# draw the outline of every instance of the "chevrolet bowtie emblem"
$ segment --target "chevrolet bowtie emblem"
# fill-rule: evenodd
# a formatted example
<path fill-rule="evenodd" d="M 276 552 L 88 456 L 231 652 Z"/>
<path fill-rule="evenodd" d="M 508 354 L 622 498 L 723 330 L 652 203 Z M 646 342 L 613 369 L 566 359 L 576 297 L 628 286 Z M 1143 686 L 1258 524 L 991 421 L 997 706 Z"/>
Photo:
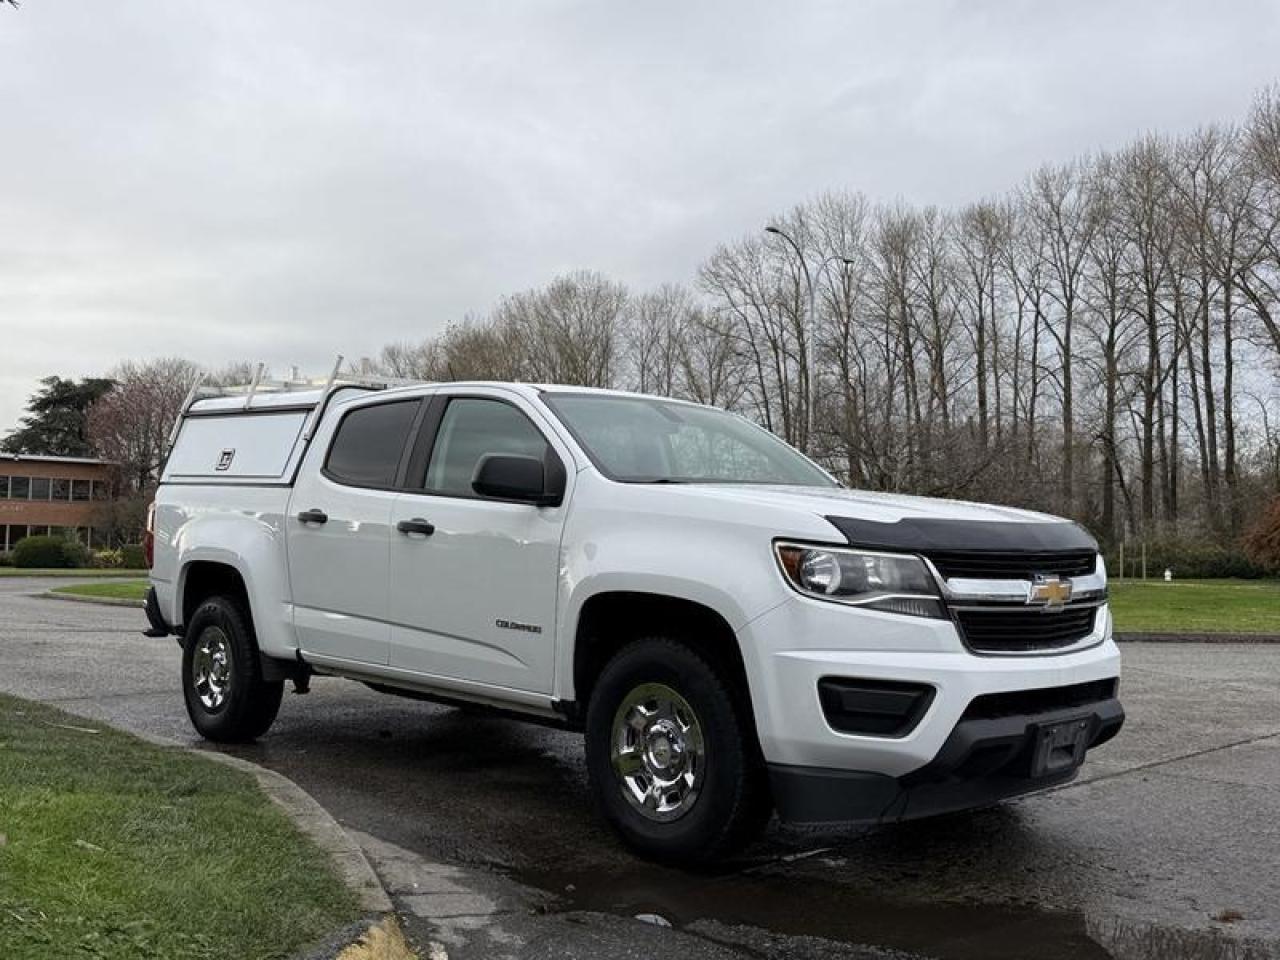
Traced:
<path fill-rule="evenodd" d="M 1053 609 L 1062 607 L 1072 598 L 1073 586 L 1070 579 L 1065 580 L 1057 576 L 1047 576 L 1037 575 L 1030 585 L 1027 603 L 1033 605 L 1039 605 Z"/>

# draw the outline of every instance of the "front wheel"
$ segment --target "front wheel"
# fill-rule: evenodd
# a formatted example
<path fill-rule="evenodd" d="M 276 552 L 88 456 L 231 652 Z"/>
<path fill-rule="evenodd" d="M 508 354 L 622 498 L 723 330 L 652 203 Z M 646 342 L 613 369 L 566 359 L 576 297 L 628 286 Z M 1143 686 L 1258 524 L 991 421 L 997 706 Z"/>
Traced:
<path fill-rule="evenodd" d="M 771 808 L 766 772 L 751 728 L 751 719 L 741 699 L 733 696 L 719 670 L 688 646 L 664 637 L 653 637 L 626 646 L 605 666 L 590 698 L 586 721 L 586 749 L 588 769 L 597 800 L 607 820 L 628 844 L 643 855 L 667 862 L 690 863 L 727 855 L 754 838 L 767 822 Z"/>
<path fill-rule="evenodd" d="M 187 711 L 194 726 L 204 738 L 218 742 L 244 742 L 256 739 L 267 731 L 278 713 L 283 693 L 284 683 L 263 680 L 256 642 L 248 616 L 235 601 L 227 597 L 215 596 L 203 601 L 190 619 L 184 634 L 182 666 L 182 685 Z"/>

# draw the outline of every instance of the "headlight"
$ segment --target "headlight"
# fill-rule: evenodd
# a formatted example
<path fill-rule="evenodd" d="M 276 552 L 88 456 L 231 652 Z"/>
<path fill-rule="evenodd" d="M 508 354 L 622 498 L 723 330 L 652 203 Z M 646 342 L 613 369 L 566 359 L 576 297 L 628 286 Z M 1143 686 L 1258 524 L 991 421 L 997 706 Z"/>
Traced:
<path fill-rule="evenodd" d="M 816 598 L 862 606 L 886 612 L 933 618 L 945 618 L 936 583 L 922 560 L 917 557 L 787 543 L 777 543 L 775 549 L 779 564 L 788 581 L 800 592 Z"/>

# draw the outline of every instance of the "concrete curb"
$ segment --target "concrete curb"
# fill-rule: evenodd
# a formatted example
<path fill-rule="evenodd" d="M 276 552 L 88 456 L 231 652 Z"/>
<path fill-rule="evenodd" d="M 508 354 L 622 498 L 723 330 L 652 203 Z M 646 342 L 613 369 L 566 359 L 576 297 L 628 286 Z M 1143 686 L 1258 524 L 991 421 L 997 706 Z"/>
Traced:
<path fill-rule="evenodd" d="M 1119 642 L 1184 643 L 1241 644 L 1280 644 L 1280 635 L 1269 634 L 1191 633 L 1186 634 L 1127 632 L 1115 634 L 1115 640 Z"/>
<path fill-rule="evenodd" d="M 116 569 L 104 570 L 100 568 L 55 568 L 33 569 L 7 567 L 0 569 L 0 582 L 19 581 L 26 579 L 77 579 L 89 581 L 108 581 L 114 579 L 146 579 L 149 575 L 148 569 Z M 5 572 L 19 568 L 20 572 Z"/>
<path fill-rule="evenodd" d="M 139 609 L 145 609 L 145 601 L 133 600 L 124 598 L 96 597 L 57 592 L 51 590 L 31 595 L 35 596 L 66 601 L 95 604 L 107 606 L 129 607 Z"/>
<path fill-rule="evenodd" d="M 282 809 L 304 834 L 329 855 L 345 885 L 356 894 L 360 909 L 366 913 L 386 914 L 393 909 L 391 900 L 361 849 L 327 810 L 307 792 L 285 776 L 238 757 L 214 751 L 198 750 L 187 747 L 190 751 L 252 775 L 265 794 Z"/>

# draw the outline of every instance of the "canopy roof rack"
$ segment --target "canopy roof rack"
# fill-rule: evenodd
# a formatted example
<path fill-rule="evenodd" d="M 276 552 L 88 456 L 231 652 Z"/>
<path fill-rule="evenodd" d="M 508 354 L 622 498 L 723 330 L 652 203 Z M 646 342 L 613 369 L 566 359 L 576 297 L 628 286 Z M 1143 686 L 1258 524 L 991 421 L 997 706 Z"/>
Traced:
<path fill-rule="evenodd" d="M 217 405 L 210 413 L 228 414 L 253 410 L 256 399 L 270 396 L 272 400 L 258 406 L 278 409 L 291 400 L 297 400 L 297 405 L 314 408 L 303 433 L 303 441 L 309 440 L 311 433 L 333 394 L 342 389 L 380 390 L 423 383 L 417 380 L 340 372 L 344 357 L 339 354 L 327 378 L 293 378 L 274 380 L 264 379 L 265 363 L 258 363 L 253 379 L 247 384 L 226 385 L 205 383 L 207 373 L 202 373 L 188 391 L 168 439 L 168 448 L 172 448 L 184 420 L 193 413 L 193 406 L 203 400 L 226 399 L 231 402 Z M 282 394 L 294 395 L 288 399 L 282 398 Z"/>

